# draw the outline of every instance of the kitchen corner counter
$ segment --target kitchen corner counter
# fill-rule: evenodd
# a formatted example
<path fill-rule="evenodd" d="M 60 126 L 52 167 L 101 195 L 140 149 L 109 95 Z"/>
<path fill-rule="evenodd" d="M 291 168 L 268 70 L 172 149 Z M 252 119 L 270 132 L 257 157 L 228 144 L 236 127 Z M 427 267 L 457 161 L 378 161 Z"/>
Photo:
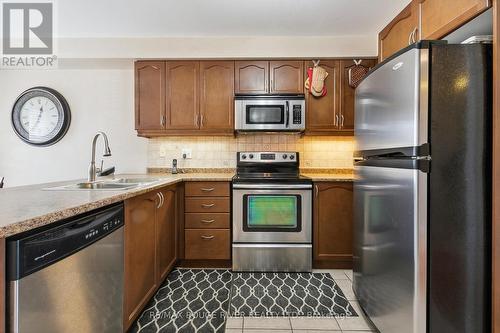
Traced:
<path fill-rule="evenodd" d="M 301 175 L 310 178 L 315 182 L 352 182 L 354 178 L 353 174 L 335 173 L 301 173 Z"/>
<path fill-rule="evenodd" d="M 317 169 L 311 168 L 309 169 L 301 169 L 301 175 L 310 178 L 316 182 L 352 182 L 354 179 L 353 169 Z"/>
<path fill-rule="evenodd" d="M 8 237 L 58 221 L 137 196 L 144 193 L 184 181 L 230 181 L 235 173 L 199 173 L 173 174 L 156 173 L 152 174 L 133 174 L 115 175 L 114 178 L 134 178 L 143 177 L 162 178 L 162 180 L 151 184 L 136 187 L 126 190 L 45 190 L 49 188 L 78 183 L 85 180 L 77 180 L 7 188 L 0 189 L 0 238 Z M 110 180 L 114 177 L 103 177 L 98 180 Z"/>

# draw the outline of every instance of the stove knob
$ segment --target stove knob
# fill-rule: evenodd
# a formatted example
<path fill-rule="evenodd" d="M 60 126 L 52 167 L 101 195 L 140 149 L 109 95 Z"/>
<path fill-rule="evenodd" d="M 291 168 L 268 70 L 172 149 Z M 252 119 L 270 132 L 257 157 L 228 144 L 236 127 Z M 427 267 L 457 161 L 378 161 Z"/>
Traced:
<path fill-rule="evenodd" d="M 282 158 L 285 159 L 287 158 L 287 154 L 283 154 Z"/>
<path fill-rule="evenodd" d="M 242 154 L 244 155 L 241 155 L 241 159 L 243 159 L 243 160 L 247 158 L 246 154 Z"/>
<path fill-rule="evenodd" d="M 290 155 L 289 159 L 290 158 L 292 160 L 294 160 L 295 156 L 294 155 Z"/>
<path fill-rule="evenodd" d="M 253 154 L 249 154 L 249 158 L 252 159 L 253 159 L 254 155 Z"/>

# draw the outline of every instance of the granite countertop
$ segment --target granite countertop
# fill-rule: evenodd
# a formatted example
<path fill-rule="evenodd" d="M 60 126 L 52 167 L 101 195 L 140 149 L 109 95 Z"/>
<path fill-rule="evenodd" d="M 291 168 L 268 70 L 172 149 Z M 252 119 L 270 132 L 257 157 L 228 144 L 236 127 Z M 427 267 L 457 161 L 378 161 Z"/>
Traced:
<path fill-rule="evenodd" d="M 174 175 L 173 174 L 138 174 L 116 175 L 114 178 L 162 178 L 162 180 L 148 185 L 141 186 L 126 190 L 45 190 L 49 188 L 78 183 L 85 180 L 79 180 L 6 188 L 0 190 L 0 238 L 4 238 L 67 218 L 118 202 L 162 187 L 175 184 L 184 181 L 230 181 L 235 173 L 202 173 L 180 174 Z M 108 180 L 114 177 L 103 177 L 98 180 Z"/>
<path fill-rule="evenodd" d="M 313 181 L 322 182 L 352 182 L 354 178 L 352 172 L 351 174 L 345 173 L 311 173 L 307 172 L 305 173 L 301 173 L 302 176 L 308 177 L 312 179 Z"/>
<path fill-rule="evenodd" d="M 162 178 L 161 181 L 125 190 L 46 190 L 50 188 L 78 183 L 85 180 L 77 180 L 7 188 L 0 190 L 0 238 L 8 237 L 67 218 L 99 208 L 166 186 L 185 181 L 230 181 L 234 175 L 234 172 L 196 172 L 172 175 L 168 173 L 125 174 L 99 178 L 99 180 L 109 180 L 115 178 Z M 321 171 L 307 169 L 300 173 L 314 181 L 353 181 L 352 171 L 346 170 Z"/>

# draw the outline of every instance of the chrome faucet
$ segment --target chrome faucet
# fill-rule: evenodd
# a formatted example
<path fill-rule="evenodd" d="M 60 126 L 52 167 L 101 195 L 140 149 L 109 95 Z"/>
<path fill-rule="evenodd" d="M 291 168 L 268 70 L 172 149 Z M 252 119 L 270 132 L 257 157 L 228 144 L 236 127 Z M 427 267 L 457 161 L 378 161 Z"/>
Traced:
<path fill-rule="evenodd" d="M 104 147 L 103 156 L 108 157 L 106 156 L 111 156 L 111 149 L 110 151 L 107 135 L 103 132 L 98 132 L 94 137 L 92 142 L 91 161 L 89 166 L 88 175 L 88 181 L 90 182 L 94 182 L 96 178 L 97 168 L 96 170 L 95 161 L 95 153 L 97 140 L 99 136 L 102 136 L 104 140 Z"/>

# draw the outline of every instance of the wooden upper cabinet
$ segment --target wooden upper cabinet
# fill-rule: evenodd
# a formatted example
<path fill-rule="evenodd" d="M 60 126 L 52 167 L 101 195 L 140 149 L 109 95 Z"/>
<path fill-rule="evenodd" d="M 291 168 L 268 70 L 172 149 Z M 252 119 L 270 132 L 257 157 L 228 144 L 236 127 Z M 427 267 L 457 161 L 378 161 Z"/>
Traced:
<path fill-rule="evenodd" d="M 355 99 L 355 89 L 349 85 L 349 71 L 355 64 L 353 59 L 345 59 L 340 61 L 340 96 L 339 129 L 342 131 L 354 131 Z M 376 59 L 363 59 L 359 64 L 372 69 L 376 63 Z"/>
<path fill-rule="evenodd" d="M 135 64 L 135 128 L 138 130 L 160 130 L 164 128 L 165 102 L 165 97 L 164 93 L 165 85 L 165 62 L 159 61 L 137 61 Z"/>
<path fill-rule="evenodd" d="M 156 229 L 157 269 L 157 280 L 159 284 L 164 280 L 174 265 L 177 259 L 176 242 L 177 227 L 176 224 L 176 193 L 175 188 L 169 188 L 161 191 L 163 198 L 157 210 Z"/>
<path fill-rule="evenodd" d="M 305 93 L 306 103 L 306 132 L 314 132 L 333 131 L 336 129 L 339 109 L 339 60 L 321 60 L 320 65 L 329 73 L 324 82 L 327 90 L 327 95 L 320 97 L 316 97 L 307 92 Z M 304 76 L 306 76 L 307 68 L 313 66 L 309 60 L 304 63 Z"/>
<path fill-rule="evenodd" d="M 166 128 L 172 130 L 186 130 L 199 128 L 199 72 L 199 61 L 167 61 L 166 78 L 167 82 L 166 107 Z"/>
<path fill-rule="evenodd" d="M 235 93 L 242 94 L 267 94 L 269 91 L 269 61 L 235 61 L 234 82 Z"/>
<path fill-rule="evenodd" d="M 158 201 L 156 197 L 156 193 L 148 193 L 125 201 L 125 214 L 124 243 L 125 251 L 124 255 L 125 265 L 124 271 L 125 279 L 124 312 L 124 326 L 128 328 L 140 313 L 143 307 L 154 293 L 156 288 L 156 259 L 155 236 L 155 228 L 156 208 Z"/>
<path fill-rule="evenodd" d="M 418 31 L 419 19 L 418 4 L 415 0 L 407 6 L 379 33 L 379 61 L 382 61 L 401 49 L 419 40 L 418 36 L 420 31 Z"/>
<path fill-rule="evenodd" d="M 418 0 L 420 3 L 421 25 L 421 35 L 422 39 L 440 39 L 481 13 L 491 5 L 491 1 L 485 0 Z"/>
<path fill-rule="evenodd" d="M 221 129 L 232 130 L 234 127 L 233 121 L 234 113 L 234 62 L 230 61 L 201 61 L 200 66 L 200 129 Z"/>
<path fill-rule="evenodd" d="M 304 92 L 304 72 L 303 61 L 270 61 L 269 65 L 270 79 L 270 93 L 274 94 L 285 93 L 295 93 L 299 94 Z"/>
<path fill-rule="evenodd" d="M 343 182 L 315 183 L 315 198 L 313 202 L 314 207 L 313 222 L 313 258 L 314 262 L 313 267 L 318 268 L 352 268 L 353 230 L 353 183 Z"/>

